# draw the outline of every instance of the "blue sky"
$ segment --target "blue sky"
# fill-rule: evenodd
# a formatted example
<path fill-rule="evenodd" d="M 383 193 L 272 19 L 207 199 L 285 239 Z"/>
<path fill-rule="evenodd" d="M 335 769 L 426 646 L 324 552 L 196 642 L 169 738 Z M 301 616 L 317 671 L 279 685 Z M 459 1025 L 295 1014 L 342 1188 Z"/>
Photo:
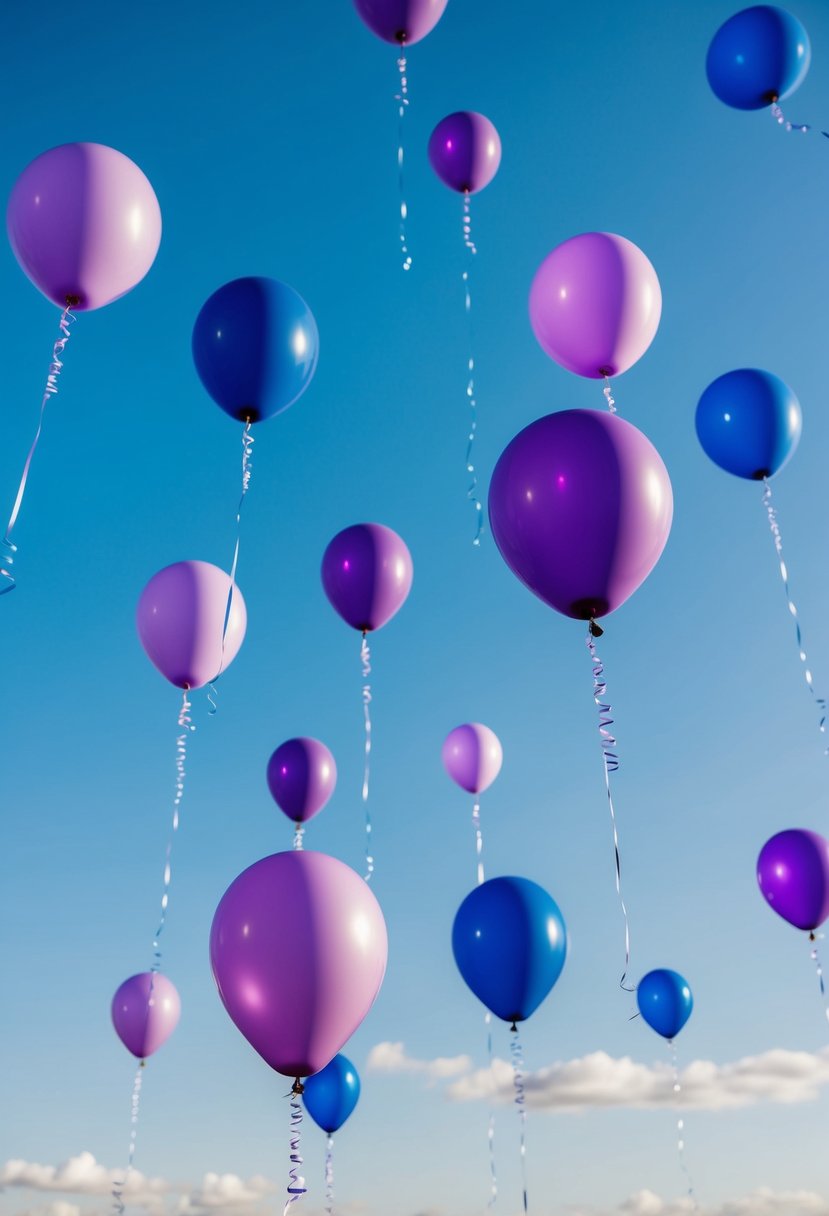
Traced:
<path fill-rule="evenodd" d="M 535 267 L 560 240 L 590 229 L 619 231 L 647 251 L 663 285 L 663 321 L 649 353 L 613 385 L 619 410 L 657 445 L 673 481 L 676 520 L 665 554 L 645 586 L 609 620 L 601 643 L 622 758 L 615 786 L 635 974 L 670 965 L 689 978 L 697 1006 L 679 1041 L 681 1063 L 697 1063 L 698 1105 L 686 1118 L 687 1157 L 706 1213 L 829 1212 L 824 1166 L 827 1032 L 806 942 L 762 905 L 752 871 L 761 843 L 784 826 L 827 830 L 828 765 L 802 675 L 758 487 L 729 477 L 707 461 L 693 433 L 695 401 L 712 378 L 737 366 L 766 366 L 794 387 L 805 414 L 801 448 L 773 486 L 792 583 L 818 688 L 829 689 L 825 357 L 829 147 L 819 135 L 785 135 L 768 116 L 727 110 L 706 88 L 704 51 L 732 3 L 481 4 L 452 0 L 435 32 L 411 50 L 406 170 L 413 269 L 404 276 L 397 253 L 395 55 L 363 27 L 348 2 L 64 6 L 6 6 L 0 19 L 0 97 L 6 115 L 0 194 L 39 151 L 78 138 L 111 144 L 135 159 L 156 187 L 165 224 L 161 250 L 149 277 L 123 301 L 77 319 L 17 530 L 19 590 L 3 599 L 3 1032 L 5 1095 L 0 1125 L 4 1216 L 108 1210 L 108 1197 L 87 1157 L 63 1176 L 54 1168 L 84 1152 L 111 1169 L 126 1158 L 132 1064 L 109 1025 L 110 996 L 125 977 L 149 966 L 173 792 L 177 697 L 142 654 L 133 621 L 144 582 L 166 563 L 189 557 L 230 565 L 239 474 L 239 428 L 204 394 L 189 357 L 191 324 L 207 295 L 233 276 L 266 273 L 292 284 L 310 304 L 320 329 L 320 365 L 310 389 L 290 411 L 258 428 L 238 578 L 250 612 L 246 643 L 222 683 L 217 717 L 197 694 L 182 826 L 176 846 L 164 965 L 183 997 L 180 1029 L 147 1068 L 136 1167 L 161 1182 L 141 1203 L 196 1213 L 278 1210 L 287 1174 L 287 1089 L 240 1038 L 220 1005 L 206 959 L 210 918 L 225 887 L 248 863 L 290 844 L 290 828 L 270 801 L 263 773 L 272 748 L 293 734 L 317 734 L 336 754 L 340 785 L 306 844 L 362 864 L 360 643 L 328 606 L 318 566 L 330 536 L 353 521 L 379 520 L 403 534 L 414 557 L 414 588 L 402 612 L 373 639 L 375 886 L 390 932 L 390 966 L 378 1003 L 347 1049 L 364 1079 L 360 1106 L 337 1140 L 337 1192 L 343 1212 L 468 1216 L 487 1202 L 486 1104 L 474 1074 L 486 1061 L 481 1011 L 453 968 L 451 918 L 476 877 L 469 800 L 446 779 L 439 758 L 444 734 L 466 719 L 488 723 L 503 741 L 504 770 L 482 802 L 487 873 L 522 873 L 550 890 L 567 920 L 572 949 L 561 981 L 522 1034 L 529 1071 L 570 1066 L 538 1079 L 539 1105 L 554 1104 L 564 1074 L 580 1110 L 531 1110 L 526 1136 L 533 1212 L 672 1214 L 682 1193 L 672 1113 L 654 1098 L 652 1069 L 669 1058 L 618 989 L 622 936 L 584 629 L 537 602 L 506 569 L 488 535 L 475 551 L 463 464 L 467 423 L 460 202 L 431 175 L 425 149 L 433 124 L 455 108 L 480 109 L 496 123 L 504 148 L 499 176 L 473 203 L 479 471 L 485 483 L 502 448 L 523 425 L 556 408 L 604 406 L 600 386 L 553 365 L 534 341 L 525 304 Z M 1 488 L 9 509 L 33 426 L 59 314 L 28 283 L 3 243 Z M 801 0 L 795 9 L 812 36 L 812 71 L 785 111 L 798 121 L 829 124 L 829 14 L 820 0 Z M 518 1211 L 517 1120 L 506 1104 L 498 1119 L 499 1211 Z M 308 1213 L 322 1211 L 322 1132 L 306 1135 Z M 504 1027 L 495 1052 L 509 1058 Z"/>

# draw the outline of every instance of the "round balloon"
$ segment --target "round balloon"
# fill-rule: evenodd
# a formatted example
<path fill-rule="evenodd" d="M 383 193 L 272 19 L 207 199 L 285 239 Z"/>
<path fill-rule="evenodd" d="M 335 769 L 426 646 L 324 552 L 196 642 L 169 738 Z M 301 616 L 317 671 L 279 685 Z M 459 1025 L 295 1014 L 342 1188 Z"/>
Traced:
<path fill-rule="evenodd" d="M 529 425 L 512 440 L 496 463 L 489 490 L 489 513 L 493 536 L 504 560 L 520 580 L 550 606 L 567 616 L 587 620 L 611 613 L 629 598 L 652 570 L 666 545 L 672 520 L 673 502 L 670 480 L 658 452 L 642 433 L 617 415 L 591 410 L 570 410 L 548 415 Z"/>
<path fill-rule="evenodd" d="M 211 295 L 200 310 L 193 329 L 192 350 L 195 366 L 206 390 L 224 411 L 238 420 L 256 422 L 269 418 L 285 410 L 298 399 L 308 386 L 316 369 L 319 341 L 315 320 L 307 304 L 293 288 L 275 279 L 263 277 L 245 277 L 228 282 Z"/>
<path fill-rule="evenodd" d="M 296 737 L 283 742 L 271 755 L 267 768 L 267 783 L 272 796 L 285 815 L 295 823 L 307 822 L 325 806 L 334 791 L 337 778 L 337 770 L 333 755 L 321 741 L 308 737 Z"/>
<path fill-rule="evenodd" d="M 500 772 L 503 758 L 502 747 L 496 734 L 488 727 L 479 723 L 467 723 L 454 728 L 446 737 L 442 750 L 442 760 L 447 773 L 452 780 L 468 793 L 479 794 L 492 784 Z"/>
<path fill-rule="evenodd" d="M 696 431 L 704 452 L 720 467 L 737 476 L 757 481 L 776 475 L 795 451 L 801 435 L 802 417 L 799 401 L 790 388 L 777 375 L 758 369 L 748 368 L 731 371 L 714 380 L 703 393 L 696 410 Z"/>
<path fill-rule="evenodd" d="M 161 239 L 161 214 L 157 198 L 146 176 L 128 157 L 113 148 L 96 143 L 84 142 L 61 145 L 41 154 L 23 170 L 12 190 L 7 209 L 7 230 L 13 252 L 25 273 L 44 295 L 59 306 L 85 310 L 97 309 L 123 296 L 145 277 L 154 261 Z"/>
<path fill-rule="evenodd" d="M 354 0 L 357 13 L 372 32 L 385 41 L 405 46 L 418 42 L 432 30 L 445 10 L 448 0 Z"/>
<path fill-rule="evenodd" d="M 774 911 L 789 923 L 800 929 L 814 931 L 829 917 L 829 842 L 818 833 L 804 829 L 789 829 L 776 834 L 762 847 L 757 864 L 757 879 L 762 894 Z"/>
<path fill-rule="evenodd" d="M 363 632 L 379 629 L 398 612 L 409 594 L 413 577 L 412 559 L 407 546 L 399 535 L 384 525 L 369 523 L 350 526 L 337 534 L 327 546 L 322 561 L 321 573 L 324 590 L 331 604 L 348 625 Z"/>
<path fill-rule="evenodd" d="M 428 153 L 431 166 L 441 181 L 455 191 L 471 194 L 480 191 L 494 178 L 501 161 L 501 142 L 497 130 L 490 120 L 480 113 L 469 111 L 459 111 L 448 115 L 437 124 L 429 138 Z"/>
<path fill-rule="evenodd" d="M 289 1077 L 305 1077 L 320 1071 L 333 1058 L 364 1019 L 381 986 L 387 962 L 387 931 L 381 910 L 368 884 L 355 872 L 334 857 L 311 851 L 289 851 L 266 857 L 245 870 L 228 888 L 215 911 L 210 938 L 210 955 L 214 977 L 227 1012 L 246 1039 L 273 1069 Z"/>
<path fill-rule="evenodd" d="M 536 883 L 521 877 L 500 877 L 483 882 L 465 898 L 455 917 L 452 933 L 452 945 L 456 964 L 467 985 L 489 1010 L 503 1020 L 514 1023 L 528 1018 L 549 993 L 559 977 L 565 962 L 567 945 L 565 925 L 558 906 L 549 894 Z"/>
<path fill-rule="evenodd" d="M 338 1054 L 319 1072 L 308 1078 L 304 1086 L 303 1099 L 307 1112 L 320 1128 L 330 1135 L 339 1130 L 355 1109 L 360 1093 L 360 1080 L 354 1065 L 343 1054 Z"/>
<path fill-rule="evenodd" d="M 668 969 L 657 969 L 646 974 L 637 987 L 637 1005 L 642 1018 L 651 1028 L 666 1039 L 671 1040 L 678 1034 L 690 1017 L 693 1007 L 692 993 L 685 979 L 678 972 Z"/>
<path fill-rule="evenodd" d="M 662 304 L 661 290 L 656 273 L 647 256 L 631 241 L 613 233 L 593 232 L 575 236 L 555 248 L 542 262 L 533 279 L 529 301 L 530 320 L 536 337 L 545 352 L 564 368 L 590 379 L 618 375 L 632 366 L 648 349 L 658 329 Z"/>
<path fill-rule="evenodd" d="M 121 984 L 112 999 L 111 1014 L 115 1030 L 125 1047 L 136 1057 L 143 1060 L 152 1055 L 170 1036 L 178 1024 L 181 1008 L 179 995 L 172 982 L 160 973 L 146 972 L 134 975 Z"/>
<path fill-rule="evenodd" d="M 207 562 L 191 560 L 174 563 L 164 568 L 150 579 L 139 597 L 136 620 L 140 641 L 149 659 L 170 682 L 180 688 L 196 689 L 210 682 L 233 661 L 244 639 L 247 621 L 245 602 L 238 586 L 234 585 L 230 612 L 223 648 L 222 637 L 230 587 L 230 575 Z"/>
<path fill-rule="evenodd" d="M 809 37 L 801 22 L 786 10 L 770 5 L 756 5 L 734 14 L 718 29 L 708 49 L 706 67 L 708 82 L 717 97 L 731 107 L 746 110 L 763 108 L 790 95 L 802 82 L 808 70 L 811 56 Z"/>

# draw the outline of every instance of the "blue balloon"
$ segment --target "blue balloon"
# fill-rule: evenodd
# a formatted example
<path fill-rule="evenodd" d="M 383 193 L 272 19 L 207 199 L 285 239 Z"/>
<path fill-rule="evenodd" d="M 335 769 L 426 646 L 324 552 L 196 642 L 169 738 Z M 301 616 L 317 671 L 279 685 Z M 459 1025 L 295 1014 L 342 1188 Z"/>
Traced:
<path fill-rule="evenodd" d="M 710 86 L 717 97 L 727 105 L 744 110 L 764 108 L 790 95 L 802 82 L 809 68 L 811 53 L 808 35 L 800 21 L 783 9 L 769 5 L 757 5 L 736 13 L 721 26 L 712 40 L 707 54 L 706 71 Z"/>
<path fill-rule="evenodd" d="M 499 877 L 484 882 L 466 897 L 456 915 L 452 932 L 452 945 L 456 964 L 467 985 L 491 1012 L 508 1023 L 527 1019 L 549 993 L 562 971 L 567 951 L 566 929 L 558 906 L 549 894 L 536 883 L 521 877 Z"/>
<path fill-rule="evenodd" d="M 758 369 L 740 369 L 722 375 L 708 386 L 698 403 L 695 422 L 698 438 L 706 454 L 718 465 L 734 475 L 751 480 L 760 480 L 774 475 L 784 466 L 796 449 L 802 429 L 802 416 L 799 401 L 792 391 L 777 375 Z"/>
<path fill-rule="evenodd" d="M 658 969 L 650 972 L 641 980 L 637 988 L 637 1004 L 643 1020 L 656 1032 L 670 1041 L 676 1036 L 690 1017 L 693 1007 L 693 998 L 686 980 L 678 973 L 669 969 Z"/>
<path fill-rule="evenodd" d="M 200 310 L 192 333 L 192 350 L 195 366 L 205 388 L 219 406 L 234 418 L 244 421 L 258 422 L 284 411 L 305 391 L 316 370 L 319 340 L 314 317 L 302 297 L 289 286 L 277 280 L 263 277 L 245 277 L 228 282 L 211 295 Z"/>
<path fill-rule="evenodd" d="M 352 1113 L 358 1101 L 361 1087 L 359 1077 L 352 1063 L 343 1054 L 337 1054 L 325 1068 L 305 1080 L 303 1098 L 306 1110 L 313 1120 L 328 1134 L 333 1134 L 342 1126 Z"/>

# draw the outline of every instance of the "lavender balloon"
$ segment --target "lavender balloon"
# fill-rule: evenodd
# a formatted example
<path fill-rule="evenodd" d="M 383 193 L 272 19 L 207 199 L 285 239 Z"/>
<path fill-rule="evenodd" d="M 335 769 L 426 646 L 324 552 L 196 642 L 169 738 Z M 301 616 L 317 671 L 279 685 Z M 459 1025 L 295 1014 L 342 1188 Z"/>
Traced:
<path fill-rule="evenodd" d="M 111 1014 L 115 1030 L 124 1045 L 133 1055 L 142 1060 L 153 1054 L 170 1036 L 178 1024 L 181 1008 L 178 992 L 170 980 L 160 973 L 146 972 L 134 975 L 122 983 L 112 999 Z"/>
<path fill-rule="evenodd" d="M 445 10 L 448 0 L 354 0 L 356 10 L 363 21 L 378 37 L 385 41 L 407 46 L 414 44 L 431 32 Z"/>
<path fill-rule="evenodd" d="M 632 595 L 654 567 L 666 544 L 672 520 L 673 500 L 669 475 L 656 449 L 642 433 L 619 416 L 592 410 L 568 410 L 542 417 L 527 427 L 512 440 L 496 463 L 489 491 L 489 513 L 493 536 L 504 560 L 516 576 L 547 604 L 567 616 L 587 620 L 613 612 Z"/>
<path fill-rule="evenodd" d="M 267 783 L 272 796 L 285 815 L 295 823 L 306 823 L 326 805 L 336 787 L 337 771 L 333 755 L 321 741 L 309 737 L 296 737 L 283 743 L 272 753 L 267 768 Z"/>
<path fill-rule="evenodd" d="M 503 756 L 501 744 L 496 734 L 488 727 L 479 723 L 470 723 L 457 726 L 447 736 L 442 747 L 442 758 L 445 769 L 450 778 L 463 789 L 474 794 L 480 794 L 492 784 L 500 772 Z"/>
<path fill-rule="evenodd" d="M 757 864 L 757 879 L 762 894 L 774 911 L 791 924 L 800 929 L 813 931 L 829 917 L 829 842 L 818 833 L 804 829 L 789 829 L 776 834 L 762 847 Z"/>
<path fill-rule="evenodd" d="M 350 626 L 364 633 L 378 629 L 395 615 L 407 598 L 412 584 L 413 570 L 411 555 L 402 538 L 385 525 L 369 523 L 353 525 L 338 533 L 328 545 L 323 556 L 321 573 L 324 590 L 333 607 Z"/>
<path fill-rule="evenodd" d="M 501 142 L 497 130 L 490 120 L 480 113 L 469 111 L 460 111 L 448 115 L 437 124 L 429 138 L 428 155 L 432 168 L 444 184 L 457 192 L 470 194 L 478 192 L 491 182 L 499 168 L 501 157 Z"/>

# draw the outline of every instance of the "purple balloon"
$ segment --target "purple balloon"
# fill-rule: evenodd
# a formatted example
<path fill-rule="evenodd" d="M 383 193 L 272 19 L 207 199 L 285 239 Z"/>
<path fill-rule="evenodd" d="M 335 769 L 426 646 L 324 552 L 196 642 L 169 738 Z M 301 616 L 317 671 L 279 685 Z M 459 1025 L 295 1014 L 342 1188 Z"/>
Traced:
<path fill-rule="evenodd" d="M 365 24 L 382 40 L 404 46 L 412 45 L 427 35 L 435 26 L 445 10 L 448 0 L 354 0 L 356 11 Z"/>
<path fill-rule="evenodd" d="M 591 410 L 566 410 L 540 418 L 520 432 L 505 449 L 495 467 L 489 491 L 489 513 L 493 536 L 504 560 L 520 580 L 549 605 L 565 615 L 581 620 L 604 616 L 621 606 L 645 579 L 659 559 L 669 535 L 673 511 L 672 485 L 659 453 L 641 432 L 617 415 Z"/>
<path fill-rule="evenodd" d="M 497 130 L 490 120 L 480 113 L 468 111 L 460 111 L 448 115 L 437 124 L 429 139 L 428 154 L 433 170 L 444 183 L 455 191 L 472 194 L 484 188 L 495 176 L 501 161 L 501 142 Z"/>
<path fill-rule="evenodd" d="M 267 783 L 272 796 L 283 813 L 295 823 L 307 822 L 326 805 L 336 787 L 337 771 L 333 755 L 321 741 L 309 737 L 297 737 L 282 743 L 271 755 L 267 768 Z"/>
<path fill-rule="evenodd" d="M 178 992 L 170 980 L 160 973 L 146 972 L 134 975 L 121 984 L 112 999 L 111 1014 L 115 1030 L 124 1045 L 133 1055 L 142 1060 L 153 1054 L 170 1036 L 178 1024 L 181 1008 Z"/>
<path fill-rule="evenodd" d="M 649 347 L 657 331 L 661 313 L 661 289 L 654 268 L 644 253 L 626 238 L 610 233 L 593 232 L 575 236 L 554 249 L 539 266 L 532 284 L 529 301 L 530 320 L 536 337 L 547 354 L 568 370 L 589 378 L 618 375 L 634 364 Z"/>
<path fill-rule="evenodd" d="M 488 727 L 479 723 L 468 723 L 456 727 L 447 736 L 442 747 L 442 760 L 449 777 L 464 790 L 478 795 L 492 784 L 500 772 L 503 756 L 501 744 L 496 734 Z"/>
<path fill-rule="evenodd" d="M 12 249 L 24 272 L 47 298 L 60 306 L 84 310 L 96 309 L 125 295 L 146 275 L 154 261 L 161 239 L 161 215 L 158 201 L 146 176 L 130 159 L 117 150 L 101 144 L 84 142 L 61 145 L 41 154 L 24 169 L 14 185 L 7 208 L 7 230 Z"/>
<path fill-rule="evenodd" d="M 238 585 L 234 585 L 230 615 L 223 650 L 222 635 L 230 585 L 230 575 L 209 563 L 194 560 L 178 562 L 164 568 L 151 578 L 141 594 L 137 608 L 136 623 L 141 644 L 152 662 L 170 682 L 180 688 L 195 689 L 207 684 L 228 667 L 237 654 L 245 635 L 247 616 L 245 603 Z"/>
<path fill-rule="evenodd" d="M 387 932 L 381 909 L 369 886 L 359 875 L 334 857 L 310 851 L 287 851 L 264 858 L 244 871 L 229 887 L 216 910 L 210 936 L 211 966 L 225 1009 L 246 1039 L 273 1069 L 289 1077 L 304 1077 L 320 1071 L 337 1053 L 365 1018 L 380 988 L 387 963 Z"/>
<path fill-rule="evenodd" d="M 813 931 L 829 917 L 829 842 L 818 833 L 804 829 L 789 829 L 776 834 L 762 847 L 757 864 L 757 878 L 761 893 L 775 912 L 798 929 Z"/>
<path fill-rule="evenodd" d="M 407 598 L 412 584 L 413 570 L 411 555 L 402 538 L 389 528 L 379 524 L 357 524 L 344 529 L 331 540 L 323 556 L 321 573 L 324 590 L 333 607 L 348 624 L 364 633 L 378 629 L 395 615 Z"/>

